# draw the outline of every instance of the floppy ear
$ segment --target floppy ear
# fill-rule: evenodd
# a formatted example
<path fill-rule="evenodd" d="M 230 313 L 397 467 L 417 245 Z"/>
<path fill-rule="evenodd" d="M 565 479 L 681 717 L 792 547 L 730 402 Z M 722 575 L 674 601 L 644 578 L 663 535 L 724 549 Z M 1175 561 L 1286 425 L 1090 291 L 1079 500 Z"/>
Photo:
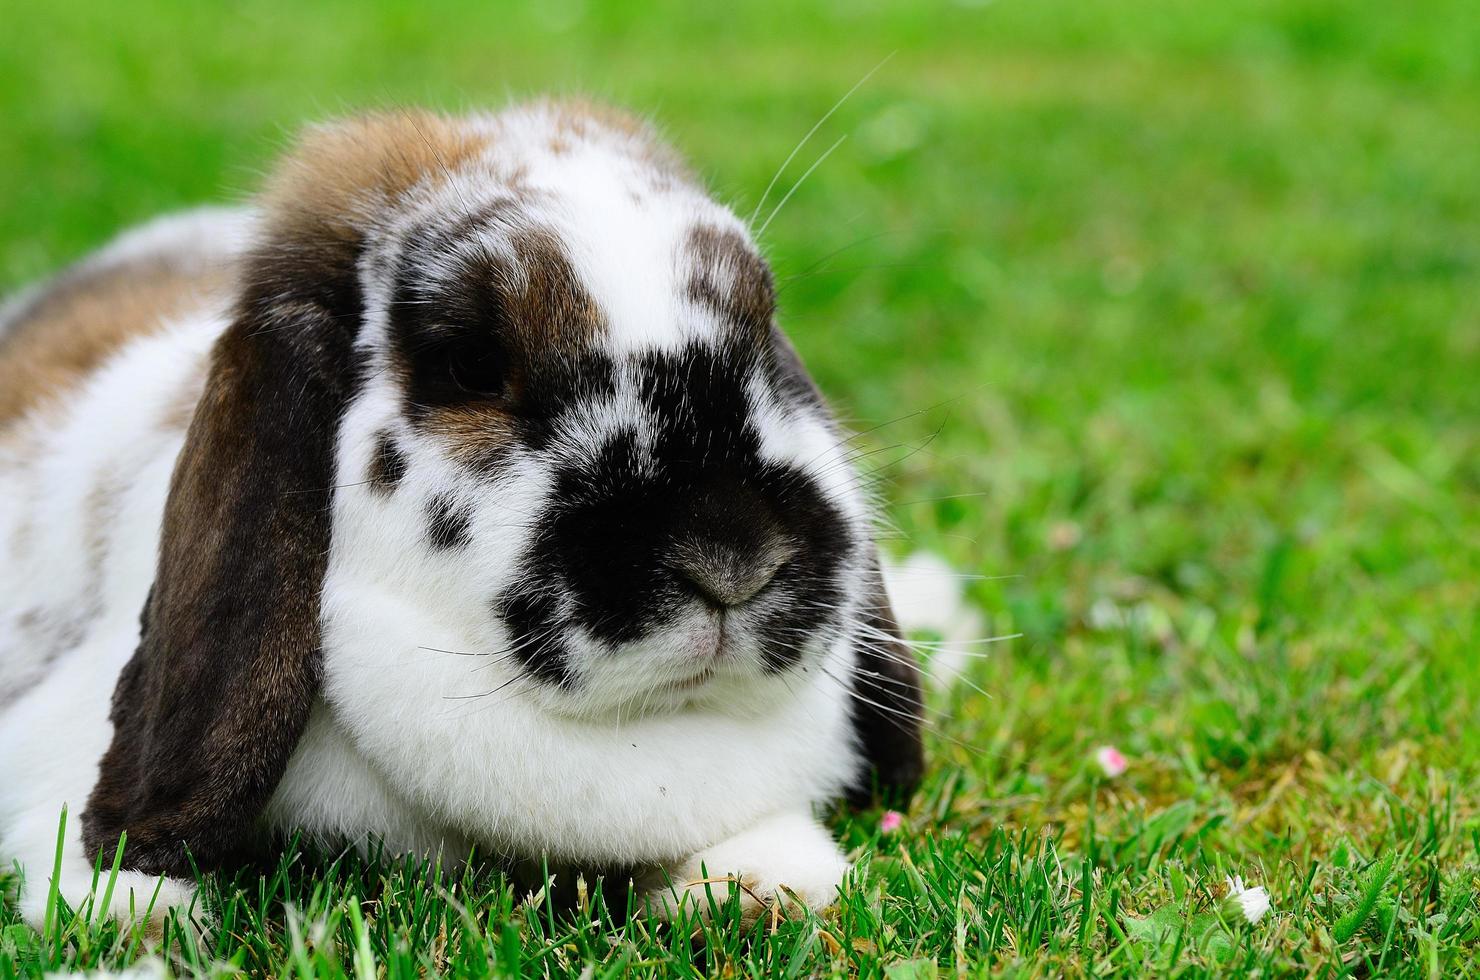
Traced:
<path fill-rule="evenodd" d="M 125 867 L 153 873 L 189 875 L 192 858 L 203 869 L 219 866 L 242 854 L 302 732 L 320 683 L 320 595 L 329 549 L 334 447 L 340 418 L 355 382 L 350 350 L 362 315 L 356 263 L 364 240 L 356 217 L 389 207 L 400 193 L 451 159 L 450 124 L 436 117 L 400 114 L 359 120 L 315 130 L 284 163 L 264 194 L 263 242 L 245 261 L 237 312 L 212 351 L 209 375 L 175 468 L 165 510 L 156 577 L 143 614 L 140 646 L 120 676 L 110 712 L 115 731 L 83 818 L 87 852 L 110 854 L 127 831 Z"/>
<path fill-rule="evenodd" d="M 352 319 L 263 275 L 274 259 L 260 256 L 249 265 L 250 286 L 235 320 L 213 348 L 209 375 L 175 468 L 165 512 L 155 581 L 143 614 L 141 644 L 121 675 L 110 712 L 115 732 L 83 820 L 88 851 L 111 853 L 121 832 L 127 831 L 126 868 L 188 876 L 187 847 L 201 867 L 215 867 L 239 849 L 278 781 L 305 724 L 320 681 L 319 598 L 327 559 L 334 437 L 350 374 L 348 356 Z M 311 266 L 298 275 L 320 277 L 332 271 Z"/>
<path fill-rule="evenodd" d="M 924 769 L 922 734 L 923 698 L 919 668 L 911 647 L 903 640 L 877 562 L 870 567 L 864 612 L 865 636 L 855 650 L 853 722 L 856 736 L 868 766 L 848 789 L 847 801 L 857 809 L 879 802 L 901 806 L 906 804 L 920 782 Z"/>
<path fill-rule="evenodd" d="M 854 731 L 866 764 L 847 791 L 847 802 L 857 809 L 881 801 L 903 805 L 914 792 L 924 771 L 922 735 L 923 699 L 919 666 L 909 645 L 904 642 L 875 557 L 868 569 L 863 607 L 864 636 L 856 651 L 856 662 L 852 679 Z M 825 406 L 825 400 L 786 336 L 774 324 L 770 332 L 778 376 L 792 390 Z"/>

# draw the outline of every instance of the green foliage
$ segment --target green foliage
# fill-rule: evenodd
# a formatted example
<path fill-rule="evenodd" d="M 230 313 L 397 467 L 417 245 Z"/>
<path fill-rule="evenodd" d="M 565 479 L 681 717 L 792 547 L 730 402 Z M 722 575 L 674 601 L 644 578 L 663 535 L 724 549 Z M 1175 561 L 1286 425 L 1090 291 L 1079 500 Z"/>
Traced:
<path fill-rule="evenodd" d="M 931 773 L 901 832 L 879 837 L 876 813 L 835 819 L 861 869 L 834 913 L 744 929 L 733 915 L 669 928 L 630 915 L 625 885 L 593 881 L 572 909 L 483 871 L 445 873 L 391 860 L 285 858 L 275 875 L 206 884 L 220 926 L 206 937 L 171 929 L 165 960 L 176 974 L 236 969 L 252 975 L 979 975 L 1279 973 L 1459 975 L 1480 955 L 1480 425 L 1480 9 L 1468 2 L 1098 0 L 656 4 L 370 2 L 190 4 L 161 0 L 108 5 L 64 1 L 6 7 L 1 47 L 0 286 L 17 286 L 161 209 L 242 196 L 300 121 L 359 106 L 411 100 L 449 108 L 502 103 L 509 94 L 582 90 L 652 112 L 740 214 L 749 215 L 782 159 L 844 91 L 893 53 L 782 175 L 771 203 L 839 136 L 848 136 L 766 229 L 788 327 L 821 383 L 863 436 L 895 528 L 889 548 L 937 550 L 965 572 L 990 634 L 1022 637 L 979 647 L 968 680 L 932 696 Z M 144 940 L 58 907 L 44 936 L 19 924 L 11 904 L 0 906 L 0 977 L 140 961 Z M 1222 905 L 1225 875 L 1268 887 L 1273 911 L 1253 926 Z M 1114 743 L 1132 760 L 1124 777 L 1100 778 L 1091 753 Z"/>

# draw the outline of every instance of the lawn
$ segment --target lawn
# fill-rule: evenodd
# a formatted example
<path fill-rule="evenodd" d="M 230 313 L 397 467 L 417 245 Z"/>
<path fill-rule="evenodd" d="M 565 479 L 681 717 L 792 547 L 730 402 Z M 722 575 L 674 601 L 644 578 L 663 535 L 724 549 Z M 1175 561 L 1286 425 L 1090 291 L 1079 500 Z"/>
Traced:
<path fill-rule="evenodd" d="M 782 283 L 783 320 L 821 383 L 879 461 L 897 552 L 935 550 L 961 570 L 990 637 L 966 680 L 932 694 L 929 779 L 897 831 L 883 832 L 878 812 L 835 817 L 860 866 L 837 909 L 818 919 L 666 929 L 628 916 L 625 888 L 586 881 L 576 912 L 486 873 L 438 878 L 395 861 L 285 859 L 277 876 L 221 884 L 223 925 L 204 943 L 174 935 L 166 956 L 175 973 L 236 968 L 253 974 L 828 975 L 1247 973 L 1459 976 L 1480 956 L 1480 55 L 1480 8 L 1469 2 L 1000 0 L 996 2 L 658 3 L 629 8 L 553 0 L 513 12 L 492 4 L 83 2 L 7 5 L 0 49 L 0 286 L 11 288 L 72 258 L 127 223 L 182 204 L 240 198 L 299 121 L 369 105 L 487 106 L 546 90 L 588 92 L 651 113 L 741 214 L 749 214 L 796 141 L 862 76 L 884 64 L 823 126 L 778 182 L 772 203 L 838 138 L 847 137 L 785 204 L 763 236 Z M 38 937 L 0 907 L 0 977 L 129 962 L 146 954 L 130 937 L 58 916 L 53 936 Z M 1229 874 L 1268 889 L 1273 910 L 1250 926 L 1222 902 Z M 1098 746 L 1118 746 L 1130 766 L 1112 779 L 1094 761 Z"/>

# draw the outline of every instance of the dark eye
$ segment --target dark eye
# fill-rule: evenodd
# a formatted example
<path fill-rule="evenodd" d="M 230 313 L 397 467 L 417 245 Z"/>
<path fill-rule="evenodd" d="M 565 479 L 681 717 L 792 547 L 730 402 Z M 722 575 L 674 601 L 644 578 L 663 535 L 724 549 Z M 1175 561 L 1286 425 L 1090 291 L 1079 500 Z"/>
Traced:
<path fill-rule="evenodd" d="M 493 398 L 503 394 L 507 385 L 507 358 L 501 347 L 490 338 L 461 338 L 449 343 L 444 352 L 448 377 L 457 388 L 471 395 Z"/>

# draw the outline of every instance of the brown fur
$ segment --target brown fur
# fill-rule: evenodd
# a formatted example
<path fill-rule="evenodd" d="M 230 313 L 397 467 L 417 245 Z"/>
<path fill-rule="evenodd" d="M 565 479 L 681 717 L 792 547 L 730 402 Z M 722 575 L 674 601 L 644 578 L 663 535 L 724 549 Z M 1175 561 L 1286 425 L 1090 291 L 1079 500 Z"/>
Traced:
<path fill-rule="evenodd" d="M 443 440 L 449 455 L 460 464 L 491 475 L 500 472 L 514 443 L 516 421 L 510 413 L 499 407 L 486 406 L 438 406 L 428 411 L 422 424 L 427 432 L 435 434 Z"/>
<path fill-rule="evenodd" d="M 586 290 L 558 239 L 548 231 L 530 229 L 515 234 L 512 243 L 515 255 L 520 262 L 525 288 L 507 297 L 513 326 L 524 335 L 523 342 L 532 355 L 544 355 L 564 351 L 577 351 L 587 344 L 605 327 L 599 306 Z"/>
<path fill-rule="evenodd" d="M 695 303 L 712 309 L 730 322 L 748 329 L 760 338 L 769 327 L 777 306 L 772 276 L 768 267 L 739 232 L 701 224 L 690 231 L 686 244 L 693 263 L 687 288 L 688 298 Z"/>
<path fill-rule="evenodd" d="M 169 318 L 197 309 L 229 287 L 231 271 L 227 265 L 191 263 L 156 255 L 104 264 L 95 268 L 84 265 L 64 275 L 32 301 L 0 341 L 0 428 L 77 386 L 128 342 L 158 331 Z"/>
<path fill-rule="evenodd" d="M 427 179 L 451 174 L 486 147 L 486 140 L 449 119 L 431 112 L 404 110 L 349 119 L 310 129 L 276 171 L 262 196 L 278 233 L 328 235 L 339 240 L 357 239 L 363 232 L 366 218 Z"/>
<path fill-rule="evenodd" d="M 249 839 L 256 815 L 276 784 L 306 721 L 319 679 L 317 601 L 328 548 L 328 490 L 332 479 L 331 446 L 349 381 L 349 335 L 339 329 L 337 312 L 282 295 L 275 270 L 258 261 L 248 271 L 249 285 L 239 316 L 213 349 L 211 374 L 174 472 L 165 512 L 158 569 L 144 614 L 141 645 L 121 675 L 113 703 L 114 736 L 83 819 L 88 853 L 110 852 L 124 830 L 128 835 L 127 867 L 155 873 L 189 874 L 192 855 L 205 868 L 229 861 Z M 325 269 L 308 265 L 300 272 L 318 287 Z"/>

